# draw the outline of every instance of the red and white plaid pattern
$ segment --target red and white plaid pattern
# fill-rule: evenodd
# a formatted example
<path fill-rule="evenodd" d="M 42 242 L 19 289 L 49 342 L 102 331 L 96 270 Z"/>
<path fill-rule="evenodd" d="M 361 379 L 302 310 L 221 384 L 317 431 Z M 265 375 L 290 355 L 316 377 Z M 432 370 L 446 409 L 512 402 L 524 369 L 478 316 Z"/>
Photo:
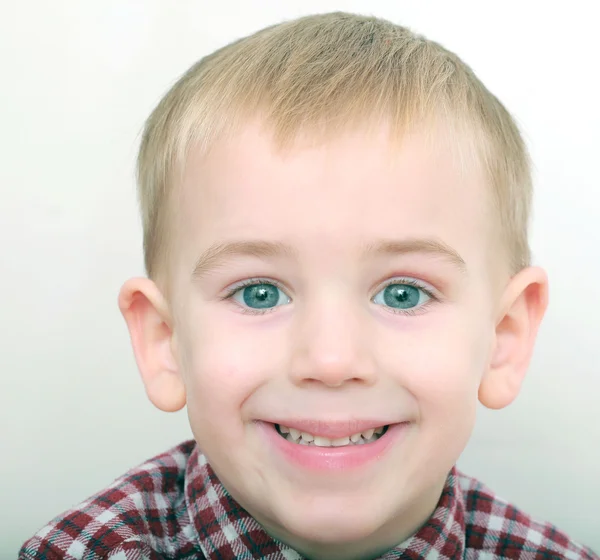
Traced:
<path fill-rule="evenodd" d="M 252 517 L 230 497 L 193 441 L 189 441 L 131 470 L 105 490 L 55 519 L 24 544 L 19 555 L 20 560 L 82 560 L 247 559 L 293 560 L 302 558 L 297 552 L 271 538 Z M 600 560 L 592 551 L 576 544 L 553 526 L 536 522 L 512 506 L 495 497 L 491 491 L 475 480 L 453 469 L 449 476 L 438 506 L 430 520 L 410 539 L 382 556 L 384 560 L 510 559 L 531 560 L 568 559 Z"/>

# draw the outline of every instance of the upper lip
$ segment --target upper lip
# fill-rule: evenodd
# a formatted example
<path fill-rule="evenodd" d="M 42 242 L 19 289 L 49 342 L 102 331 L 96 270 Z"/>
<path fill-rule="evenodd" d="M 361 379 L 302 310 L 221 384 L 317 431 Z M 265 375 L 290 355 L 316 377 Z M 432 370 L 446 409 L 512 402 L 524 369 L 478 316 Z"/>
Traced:
<path fill-rule="evenodd" d="M 295 429 L 301 432 L 309 433 L 315 436 L 324 437 L 330 439 L 334 439 L 346 437 L 369 430 L 397 423 L 384 420 L 362 419 L 334 420 L 304 419 L 280 419 L 269 422 L 285 427 Z"/>

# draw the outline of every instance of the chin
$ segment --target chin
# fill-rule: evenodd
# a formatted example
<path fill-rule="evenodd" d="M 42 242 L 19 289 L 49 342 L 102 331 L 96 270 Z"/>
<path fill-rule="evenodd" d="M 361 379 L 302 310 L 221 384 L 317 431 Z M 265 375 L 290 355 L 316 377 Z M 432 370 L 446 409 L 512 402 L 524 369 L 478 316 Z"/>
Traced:
<path fill-rule="evenodd" d="M 321 545 L 334 545 L 367 539 L 380 530 L 385 521 L 379 517 L 382 512 L 370 508 L 330 504 L 328 507 L 318 503 L 311 507 L 294 508 L 293 517 L 288 514 L 278 518 L 279 524 L 283 526 L 284 530 L 299 539 Z"/>

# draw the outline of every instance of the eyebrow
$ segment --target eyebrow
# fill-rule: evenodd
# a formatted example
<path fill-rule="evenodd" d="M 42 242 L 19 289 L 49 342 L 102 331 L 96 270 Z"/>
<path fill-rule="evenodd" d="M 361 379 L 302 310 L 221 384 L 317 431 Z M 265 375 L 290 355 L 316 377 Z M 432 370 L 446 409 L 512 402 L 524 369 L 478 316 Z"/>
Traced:
<path fill-rule="evenodd" d="M 192 277 L 198 279 L 204 276 L 231 258 L 248 256 L 263 259 L 281 257 L 285 256 L 290 257 L 296 257 L 296 252 L 292 247 L 281 242 L 254 240 L 248 240 L 246 241 L 235 241 L 224 243 L 216 243 L 203 252 L 197 260 L 193 270 Z"/>
<path fill-rule="evenodd" d="M 199 279 L 225 263 L 229 259 L 239 257 L 253 257 L 262 259 L 286 257 L 291 258 L 297 258 L 297 251 L 291 246 L 281 242 L 261 240 L 247 240 L 216 243 L 203 252 L 197 260 L 192 273 L 193 279 Z M 368 244 L 363 247 L 363 257 L 374 256 L 393 256 L 420 253 L 442 258 L 448 261 L 462 272 L 466 272 L 466 263 L 456 251 L 446 244 L 436 239 L 410 239 L 404 240 L 384 239 L 374 243 Z"/>
<path fill-rule="evenodd" d="M 368 255 L 373 254 L 378 255 L 389 256 L 419 253 L 441 258 L 448 261 L 462 273 L 466 273 L 467 268 L 464 260 L 457 251 L 445 243 L 436 239 L 416 238 L 403 240 L 387 239 L 381 240 L 374 244 L 369 244 L 365 246 L 364 253 Z"/>

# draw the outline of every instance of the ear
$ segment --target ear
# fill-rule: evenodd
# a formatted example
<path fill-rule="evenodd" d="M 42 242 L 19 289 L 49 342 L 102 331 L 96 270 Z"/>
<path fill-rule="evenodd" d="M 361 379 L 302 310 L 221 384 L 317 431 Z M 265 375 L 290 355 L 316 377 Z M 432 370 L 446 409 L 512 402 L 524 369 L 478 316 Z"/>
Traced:
<path fill-rule="evenodd" d="M 492 409 L 499 409 L 507 406 L 517 397 L 530 362 L 537 333 L 548 304 L 548 283 L 546 274 L 542 269 L 535 267 L 528 267 L 513 277 L 506 288 L 502 297 L 495 330 L 495 339 L 488 371 L 484 374 L 479 389 L 479 400 L 485 406 Z"/>
<path fill-rule="evenodd" d="M 128 327 L 135 357 L 148 397 L 157 408 L 167 412 L 174 412 L 184 407 L 186 402 L 185 389 L 173 351 L 175 345 L 168 304 L 155 283 L 145 278 L 135 278 L 126 282 L 120 290 L 118 301 L 119 307 Z"/>

